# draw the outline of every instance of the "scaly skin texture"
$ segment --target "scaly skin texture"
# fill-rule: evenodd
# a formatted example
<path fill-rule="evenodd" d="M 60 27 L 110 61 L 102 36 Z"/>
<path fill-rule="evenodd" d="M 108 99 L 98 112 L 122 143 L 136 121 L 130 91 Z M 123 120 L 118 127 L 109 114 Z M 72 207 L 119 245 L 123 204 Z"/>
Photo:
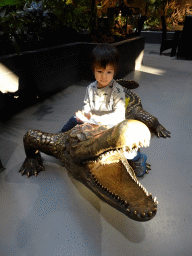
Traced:
<path fill-rule="evenodd" d="M 135 93 L 125 88 L 126 97 L 130 98 L 129 104 L 126 110 L 126 118 L 129 119 L 124 121 L 109 130 L 106 126 L 101 126 L 86 124 L 78 125 L 71 130 L 65 133 L 53 134 L 41 132 L 36 130 L 28 131 L 24 137 L 24 144 L 26 155 L 27 156 L 20 170 L 22 175 L 27 174 L 27 176 L 36 175 L 42 170 L 44 170 L 43 162 L 39 151 L 53 156 L 61 160 L 66 168 L 74 177 L 85 185 L 104 201 L 129 217 L 137 221 L 147 221 L 151 219 L 155 216 L 157 209 L 157 199 L 152 197 L 136 178 L 134 171 L 124 156 L 123 151 L 137 150 L 141 147 L 149 146 L 150 136 L 149 129 L 155 131 L 158 137 L 170 137 L 170 132 L 165 129 L 159 122 L 157 118 L 151 115 L 142 109 L 141 100 Z M 134 81 L 126 81 L 129 88 L 129 83 L 134 86 Z"/>

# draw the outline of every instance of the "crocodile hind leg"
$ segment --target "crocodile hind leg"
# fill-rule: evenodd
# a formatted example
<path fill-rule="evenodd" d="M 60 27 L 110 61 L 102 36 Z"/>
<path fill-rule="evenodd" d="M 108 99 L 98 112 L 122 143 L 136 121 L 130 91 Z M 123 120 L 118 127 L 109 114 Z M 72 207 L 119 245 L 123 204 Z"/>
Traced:
<path fill-rule="evenodd" d="M 29 130 L 25 135 L 23 139 L 24 147 L 25 148 L 26 158 L 20 170 L 20 171 L 23 176 L 25 173 L 28 177 L 32 175 L 38 176 L 37 175 L 40 171 L 45 170 L 41 156 L 39 151 L 43 152 L 50 155 L 54 155 L 55 151 L 54 150 L 54 143 L 57 139 L 58 136 L 53 134 L 44 133 L 39 131 L 33 130 Z"/>
<path fill-rule="evenodd" d="M 27 156 L 20 170 L 19 171 L 22 175 L 27 174 L 27 177 L 31 176 L 29 175 L 33 175 L 37 176 L 37 175 L 40 171 L 45 170 L 44 166 L 43 165 L 43 161 L 40 154 L 38 150 L 34 153 L 34 155 L 32 156 Z"/>

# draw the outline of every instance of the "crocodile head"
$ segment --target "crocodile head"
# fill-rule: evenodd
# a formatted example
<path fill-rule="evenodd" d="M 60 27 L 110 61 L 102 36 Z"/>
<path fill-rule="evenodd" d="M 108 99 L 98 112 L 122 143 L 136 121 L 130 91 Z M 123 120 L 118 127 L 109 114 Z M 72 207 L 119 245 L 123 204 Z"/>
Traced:
<path fill-rule="evenodd" d="M 123 213 L 130 218 L 139 221 L 147 221 L 151 219 L 155 216 L 157 209 L 157 202 L 155 197 L 154 199 L 141 184 L 137 179 L 133 169 L 132 169 L 124 155 L 124 151 L 130 151 L 137 150 L 141 147 L 145 147 L 149 146 L 150 140 L 150 132 L 146 125 L 136 120 L 126 120 L 108 130 L 106 126 L 99 126 L 87 124 L 82 125 L 78 125 L 67 133 L 67 138 L 65 142 L 66 147 L 64 153 L 65 155 L 63 159 L 68 159 L 67 168 L 75 178 L 81 181 L 99 197 L 110 205 Z"/>

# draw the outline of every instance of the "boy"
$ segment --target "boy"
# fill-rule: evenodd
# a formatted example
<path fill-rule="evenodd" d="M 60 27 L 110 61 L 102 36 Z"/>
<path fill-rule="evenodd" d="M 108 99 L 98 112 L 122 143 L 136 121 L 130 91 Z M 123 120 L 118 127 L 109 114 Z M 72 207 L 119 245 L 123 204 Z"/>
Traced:
<path fill-rule="evenodd" d="M 94 48 L 93 53 L 93 62 L 92 67 L 95 77 L 96 81 L 92 83 L 87 87 L 86 94 L 84 100 L 84 106 L 82 111 L 76 112 L 76 115 L 71 118 L 66 125 L 62 128 L 61 132 L 65 132 L 71 129 L 76 125 L 86 122 L 104 125 L 107 125 L 109 128 L 119 123 L 125 119 L 125 95 L 123 87 L 120 85 L 113 79 L 117 72 L 118 65 L 119 59 L 119 53 L 117 49 L 113 46 L 109 44 L 100 44 Z M 147 157 L 139 152 L 134 151 L 129 153 L 125 153 L 125 157 L 129 160 L 134 161 L 136 167 L 135 171 L 137 176 L 143 176 L 146 171 L 146 161 Z"/>

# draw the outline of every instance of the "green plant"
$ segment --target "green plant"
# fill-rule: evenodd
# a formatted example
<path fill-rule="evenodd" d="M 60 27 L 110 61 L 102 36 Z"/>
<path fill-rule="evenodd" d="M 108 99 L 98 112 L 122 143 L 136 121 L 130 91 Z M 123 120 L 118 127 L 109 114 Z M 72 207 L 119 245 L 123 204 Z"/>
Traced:
<path fill-rule="evenodd" d="M 1 0 L 0 2 L 0 6 L 15 5 L 20 4 L 27 1 L 23 0 Z"/>
<path fill-rule="evenodd" d="M 72 2 L 74 2 L 73 18 L 73 22 L 74 26 L 79 33 L 82 29 L 90 29 L 90 25 L 92 20 L 91 11 L 91 1 L 89 0 L 77 0 Z"/>
<path fill-rule="evenodd" d="M 55 14 L 58 20 L 57 24 L 54 24 L 54 26 L 62 25 L 66 25 L 74 28 L 79 32 L 83 29 L 89 29 L 92 18 L 91 11 L 91 1 L 89 0 L 43 0 L 44 11 L 49 11 Z M 15 12 L 23 9 L 25 3 L 28 3 L 28 7 L 33 0 L 2 0 L 0 4 L 0 6 L 6 6 L 8 14 L 9 13 L 14 19 L 14 14 L 11 12 Z M 11 22 L 11 17 L 9 17 L 9 18 Z M 51 24 L 47 24 L 48 26 Z M 35 1 L 38 2 L 40 1 Z M 11 7 L 9 6 L 12 5 Z"/>
<path fill-rule="evenodd" d="M 146 0 L 146 13 L 148 17 L 144 24 L 144 28 L 156 29 L 160 29 L 161 21 L 161 15 L 163 11 L 164 13 L 165 3 L 167 1 L 163 0 Z"/>
<path fill-rule="evenodd" d="M 54 13 L 57 17 L 60 23 L 61 24 L 66 25 L 74 28 L 78 31 L 76 32 L 81 32 L 82 29 L 88 29 L 90 25 L 91 17 L 91 12 L 90 14 L 91 6 L 91 1 L 89 0 L 72 0 L 74 1 L 66 0 L 44 0 L 44 8 Z"/>
<path fill-rule="evenodd" d="M 91 0 L 42 0 L 44 13 L 49 12 L 48 16 L 43 16 L 40 11 L 37 15 L 28 11 L 24 12 L 23 9 L 26 2 L 26 8 L 29 8 L 31 4 L 35 0 L 5 0 L 1 3 L 6 9 L 6 14 L 2 19 L 0 16 L 0 41 L 3 42 L 3 49 L 8 47 L 11 49 L 11 53 L 16 51 L 18 54 L 20 50 L 30 49 L 34 49 L 51 45 L 71 42 L 77 38 L 77 32 L 80 32 L 84 29 L 90 29 L 93 18 L 91 14 Z M 63 35 L 63 33 L 67 33 L 70 31 L 68 35 Z M 3 54 L 8 53 L 4 50 Z M 66 26 L 71 29 L 68 30 Z M 11 5 L 5 5 L 7 4 L 13 4 Z"/>
<path fill-rule="evenodd" d="M 178 1 L 174 0 L 172 1 L 167 3 L 165 7 L 165 12 L 166 22 L 169 29 L 172 29 L 172 27 L 182 25 L 184 21 L 186 15 L 192 15 L 192 4 L 186 3 L 185 3 L 182 5 L 178 4 Z"/>

